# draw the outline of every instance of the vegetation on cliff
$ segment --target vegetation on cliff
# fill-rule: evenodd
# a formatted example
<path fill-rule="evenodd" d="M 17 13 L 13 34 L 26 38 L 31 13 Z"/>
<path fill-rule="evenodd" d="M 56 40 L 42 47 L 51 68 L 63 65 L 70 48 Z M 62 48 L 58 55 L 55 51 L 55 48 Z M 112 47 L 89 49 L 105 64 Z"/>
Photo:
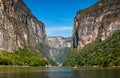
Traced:
<path fill-rule="evenodd" d="M 113 35 L 102 42 L 100 41 L 96 41 L 91 43 L 87 45 L 83 48 L 79 50 L 72 50 L 69 54 L 64 62 L 63 66 L 64 65 L 69 66 L 100 66 L 104 67 L 113 66 L 120 66 L 120 30 L 119 30 L 117 31 L 113 34 Z"/>
<path fill-rule="evenodd" d="M 94 16 L 98 16 L 99 15 L 99 13 L 105 12 L 104 11 L 107 11 L 112 9 L 115 9 L 113 11 L 116 10 L 117 11 L 117 7 L 116 6 L 118 6 L 120 4 L 120 1 L 119 0 L 99 0 L 95 5 L 82 10 L 80 10 L 77 12 L 77 15 L 81 15 L 82 17 L 83 15 L 87 15 L 89 13 L 89 15 L 94 15 Z M 111 6 L 114 6 L 114 7 L 111 7 Z M 116 7 L 116 8 L 115 8 Z"/>
<path fill-rule="evenodd" d="M 44 66 L 49 64 L 49 62 L 41 57 L 36 55 L 37 54 L 32 54 L 34 53 L 26 49 L 20 49 L 14 53 L 10 53 L 6 51 L 2 51 L 1 49 L 0 54 L 0 65 L 12 65 L 27 66 Z"/>
<path fill-rule="evenodd" d="M 63 63 L 63 62 L 67 56 L 69 52 L 70 48 L 66 47 L 58 51 L 60 52 L 55 58 L 56 62 Z"/>

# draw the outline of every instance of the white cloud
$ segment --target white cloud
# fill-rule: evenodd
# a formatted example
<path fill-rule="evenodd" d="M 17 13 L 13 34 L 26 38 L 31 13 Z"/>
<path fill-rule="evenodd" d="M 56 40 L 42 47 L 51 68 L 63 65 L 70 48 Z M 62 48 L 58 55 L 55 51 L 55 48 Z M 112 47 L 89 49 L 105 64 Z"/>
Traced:
<path fill-rule="evenodd" d="M 48 37 L 49 36 L 62 36 L 67 37 L 71 36 L 72 32 L 72 26 L 54 26 L 50 27 L 47 27 L 46 29 Z"/>

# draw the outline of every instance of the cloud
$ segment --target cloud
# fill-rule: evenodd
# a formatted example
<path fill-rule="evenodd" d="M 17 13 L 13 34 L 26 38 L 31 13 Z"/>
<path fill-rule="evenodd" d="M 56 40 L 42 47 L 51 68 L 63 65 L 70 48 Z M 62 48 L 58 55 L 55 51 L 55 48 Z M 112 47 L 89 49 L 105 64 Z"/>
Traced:
<path fill-rule="evenodd" d="M 48 37 L 49 36 L 59 36 L 70 37 L 72 33 L 72 26 L 53 26 L 51 27 L 47 27 L 46 29 Z"/>

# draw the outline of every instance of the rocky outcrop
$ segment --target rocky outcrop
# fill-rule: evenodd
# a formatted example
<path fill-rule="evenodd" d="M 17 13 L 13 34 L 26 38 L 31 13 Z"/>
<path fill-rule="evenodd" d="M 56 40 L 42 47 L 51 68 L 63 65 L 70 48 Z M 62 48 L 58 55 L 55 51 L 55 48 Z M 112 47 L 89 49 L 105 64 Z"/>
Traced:
<path fill-rule="evenodd" d="M 47 37 L 47 43 L 49 46 L 50 47 L 49 52 L 48 54 L 50 58 L 56 62 L 58 62 L 58 64 L 62 62 L 66 56 L 68 52 L 67 53 L 68 49 L 72 46 L 72 39 L 70 38 L 59 37 L 61 36 L 57 37 Z"/>
<path fill-rule="evenodd" d="M 120 0 L 101 0 L 93 6 L 84 10 L 79 11 L 76 16 L 74 20 L 74 24 L 73 37 L 73 46 L 74 48 L 78 48 L 78 49 L 83 47 L 88 44 L 96 40 L 104 41 L 102 40 L 104 40 L 113 34 L 116 30 L 120 29 Z"/>
<path fill-rule="evenodd" d="M 40 21 L 39 21 L 34 17 L 29 9 L 30 8 L 27 8 L 25 4 L 24 4 L 22 0 L 0 0 L 0 50 L 5 50 L 11 52 L 12 52 L 19 49 L 20 48 L 28 48 L 32 50 L 33 50 L 37 49 L 40 43 L 44 43 L 46 39 L 46 35 L 45 28 L 44 24 Z"/>

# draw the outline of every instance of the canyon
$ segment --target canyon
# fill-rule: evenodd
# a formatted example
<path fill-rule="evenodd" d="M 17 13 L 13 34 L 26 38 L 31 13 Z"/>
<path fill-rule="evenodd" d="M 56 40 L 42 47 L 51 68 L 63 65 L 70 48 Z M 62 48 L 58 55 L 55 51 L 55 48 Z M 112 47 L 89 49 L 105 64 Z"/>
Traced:
<path fill-rule="evenodd" d="M 88 49 L 94 48 L 92 47 L 91 47 L 84 51 L 84 48 L 91 43 L 97 42 L 104 42 L 102 43 L 97 43 L 99 47 L 100 51 L 102 51 L 100 47 L 102 47 L 100 45 L 104 43 L 107 39 L 108 40 L 109 37 L 114 36 L 115 38 L 111 39 L 110 37 L 111 40 L 116 41 L 116 46 L 120 46 L 119 45 L 118 42 L 120 41 L 116 40 L 116 37 L 114 34 L 115 32 L 120 29 L 120 1 L 118 0 L 101 0 L 94 5 L 90 7 L 83 10 L 78 11 L 74 19 L 74 24 L 72 37 L 66 38 L 59 36 L 53 37 L 47 36 L 44 23 L 40 21 L 34 16 L 30 10 L 25 4 L 22 0 L 0 0 L 0 51 L 6 51 L 10 53 L 15 53 L 17 50 L 22 49 L 28 49 L 24 51 L 31 51 L 33 55 L 37 55 L 41 57 L 46 60 L 51 59 L 49 60 L 53 61 L 57 63 L 57 65 L 61 66 L 65 59 L 66 57 L 68 60 L 68 64 L 70 64 L 69 61 L 71 62 L 73 60 L 73 65 L 75 61 L 76 66 L 77 65 L 76 58 L 77 58 L 78 61 L 82 59 L 79 59 L 85 57 L 88 55 L 88 56 L 92 54 L 92 52 L 89 52 L 88 53 Z M 82 53 L 81 54 L 81 56 L 79 56 L 80 54 L 77 54 L 79 50 L 82 50 L 82 48 L 84 52 L 82 57 Z M 94 51 L 96 52 L 92 51 L 94 52 L 93 55 L 94 55 L 98 52 Z M 117 34 L 119 39 L 119 31 Z M 75 52 L 71 54 L 70 50 L 71 51 Z M 27 64 L 26 61 L 23 65 Z M 74 59 L 71 59 L 73 57 L 75 57 Z M 86 57 L 85 60 L 83 62 L 87 61 L 86 60 Z M 112 48 L 116 48 L 117 47 L 112 47 Z M 84 53 L 85 53 L 87 54 L 84 55 Z M 46 62 L 44 65 L 47 64 Z M 117 49 L 119 52 L 118 48 Z M 107 49 L 106 52 L 107 54 Z M 68 58 L 69 57 L 70 55 L 70 58 Z"/>

